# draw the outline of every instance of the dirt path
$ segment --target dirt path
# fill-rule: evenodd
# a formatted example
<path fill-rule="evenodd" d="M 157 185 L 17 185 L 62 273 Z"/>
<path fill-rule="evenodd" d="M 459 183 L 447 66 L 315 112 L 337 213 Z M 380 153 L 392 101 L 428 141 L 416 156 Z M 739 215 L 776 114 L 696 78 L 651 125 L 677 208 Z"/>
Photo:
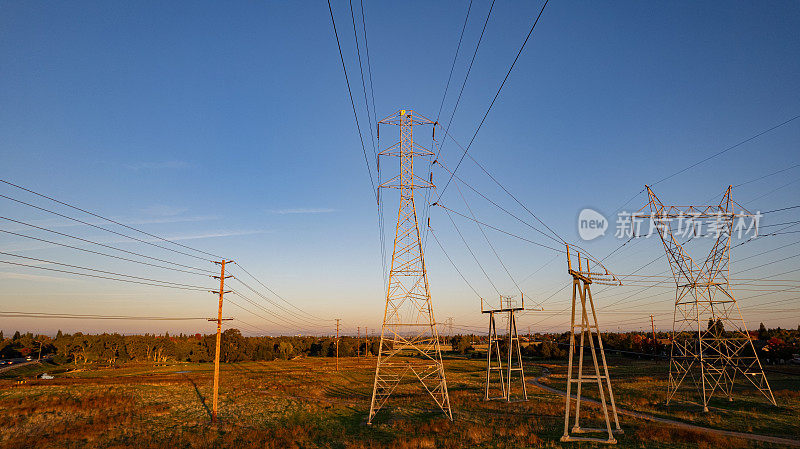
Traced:
<path fill-rule="evenodd" d="M 617 407 L 618 414 L 660 423 L 688 430 L 709 433 L 717 435 L 745 439 L 754 441 L 800 447 L 800 440 L 794 440 L 785 438 L 723 430 L 704 427 L 654 416 L 648 414 L 626 410 Z M 550 373 L 545 367 L 544 375 L 529 381 L 540 389 L 556 394 L 563 397 L 567 395 L 565 392 L 542 384 L 538 380 L 548 377 Z M 594 400 L 582 397 L 580 401 L 591 403 L 596 405 L 600 405 L 599 401 Z M 571 398 L 577 398 L 574 394 Z"/>

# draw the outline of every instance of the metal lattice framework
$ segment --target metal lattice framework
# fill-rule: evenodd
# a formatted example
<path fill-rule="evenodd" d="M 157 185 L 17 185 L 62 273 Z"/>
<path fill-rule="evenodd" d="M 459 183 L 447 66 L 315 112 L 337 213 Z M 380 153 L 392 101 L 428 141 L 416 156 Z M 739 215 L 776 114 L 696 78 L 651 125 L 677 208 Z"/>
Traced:
<path fill-rule="evenodd" d="M 564 429 L 561 442 L 584 441 L 616 444 L 614 433 L 623 433 L 619 422 L 599 326 L 591 292 L 591 285 L 595 283 L 603 285 L 621 285 L 621 282 L 598 262 L 594 261 L 603 271 L 599 272 L 592 272 L 589 265 L 590 259 L 577 252 L 577 271 L 572 263 L 570 246 L 566 244 L 566 251 L 569 273 L 573 278 L 571 322 Z M 580 417 L 583 383 L 596 384 L 601 402 L 601 407 L 606 428 L 588 428 L 580 426 Z M 587 340 L 594 371 L 593 374 L 584 374 L 584 359 Z M 573 383 L 577 384 L 574 424 L 570 430 L 569 424 L 572 398 L 571 391 Z M 590 434 L 600 432 L 607 433 L 607 439 L 591 437 L 579 437 L 571 434 Z M 615 426 L 612 430 L 606 398 L 606 389 Z M 580 322 L 576 324 L 576 307 L 579 299 L 581 310 Z M 578 358 L 577 377 L 573 374 L 576 346 Z M 580 343 L 577 342 L 576 329 L 580 337 Z"/>
<path fill-rule="evenodd" d="M 379 124 L 400 126 L 400 141 L 380 153 L 379 156 L 396 156 L 400 158 L 400 173 L 378 187 L 400 189 L 400 202 L 386 299 L 386 303 L 368 423 L 372 422 L 375 415 L 386 403 L 391 394 L 413 374 L 451 421 L 452 415 L 441 354 L 439 338 L 433 310 L 424 260 L 414 199 L 414 189 L 434 187 L 432 183 L 414 174 L 414 158 L 432 156 L 432 152 L 413 141 L 413 125 L 436 125 L 432 121 L 409 110 L 401 110 L 378 122 Z"/>
<path fill-rule="evenodd" d="M 517 331 L 516 318 L 516 312 L 524 310 L 524 295 L 521 306 L 517 306 L 512 302 L 512 298 L 500 296 L 500 308 L 483 309 L 483 301 L 481 297 L 482 313 L 489 315 L 489 346 L 487 352 L 487 368 L 486 377 L 485 400 L 496 399 L 512 401 L 512 376 L 514 372 L 518 372 L 521 385 L 521 396 L 520 400 L 527 401 L 527 395 L 520 343 Z M 500 343 L 504 338 L 497 334 L 496 319 L 496 314 L 507 314 L 508 324 L 506 339 L 507 343 L 507 359 L 506 366 L 503 366 Z M 491 378 L 494 371 L 499 374 L 501 396 L 495 397 L 490 397 Z"/>
<path fill-rule="evenodd" d="M 730 400 L 737 375 L 743 376 L 775 406 L 775 400 L 759 360 L 736 300 L 729 285 L 731 240 L 735 218 L 755 216 L 731 199 L 731 186 L 728 187 L 718 205 L 698 206 L 665 206 L 647 185 L 649 202 L 631 219 L 647 217 L 653 221 L 664 246 L 676 286 L 667 405 L 688 375 L 701 391 L 704 410 L 708 412 L 708 402 L 717 393 L 725 394 Z M 717 235 L 709 253 L 703 264 L 699 266 L 677 239 L 670 224 L 676 218 L 682 220 L 714 219 Z M 647 215 L 640 212 L 649 207 L 651 213 Z M 734 209 L 735 205 L 741 210 L 738 214 Z M 699 370 L 699 382 L 694 373 Z"/>

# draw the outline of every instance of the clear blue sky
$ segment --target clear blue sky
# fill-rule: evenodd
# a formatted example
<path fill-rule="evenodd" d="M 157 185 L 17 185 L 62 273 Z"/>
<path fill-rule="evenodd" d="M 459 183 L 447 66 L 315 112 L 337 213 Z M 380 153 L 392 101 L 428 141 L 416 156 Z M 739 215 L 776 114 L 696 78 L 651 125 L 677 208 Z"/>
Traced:
<path fill-rule="evenodd" d="M 384 304 L 375 207 L 325 2 L 170 3 L 166 2 L 1 2 L 0 7 L 0 142 L 3 178 L 169 238 L 237 260 L 291 302 L 324 318 L 341 317 L 346 329 L 379 326 Z M 576 216 L 586 206 L 610 215 L 642 187 L 800 113 L 800 4 L 793 2 L 550 2 L 470 152 L 564 239 L 577 240 Z M 378 118 L 408 107 L 435 118 L 466 11 L 467 2 L 364 2 Z M 210 317 L 216 301 L 211 294 L 140 287 L 1 266 L 0 310 Z M 799 164 L 800 119 L 656 186 L 665 203 L 704 203 L 727 187 Z M 457 140 L 469 141 L 542 3 L 499 1 L 495 6 L 451 130 Z M 435 244 L 427 245 L 427 260 L 438 320 L 453 316 L 457 324 L 484 327 L 476 295 L 462 282 Z M 211 282 L 106 261 L 10 236 L 0 236 L 1 251 L 185 282 Z M 212 331 L 207 324 L 3 319 L 2 330 Z M 736 188 L 733 197 L 754 211 L 798 204 L 800 168 Z M 554 253 L 487 231 L 517 281 L 552 259 Z M 797 326 L 800 310 L 790 291 L 741 302 L 766 311 L 746 314 L 748 325 Z M 659 311 L 658 328 L 671 328 L 671 289 L 660 289 L 661 295 L 623 307 L 639 314 L 603 316 L 609 327 L 638 329 L 649 324 L 649 311 Z M 433 210 L 432 227 L 482 296 L 496 296 L 440 210 Z M 368 137 L 348 2 L 332 2 L 355 99 Z M 443 114 L 448 118 L 490 4 L 475 1 Z M 796 246 L 753 257 L 739 265 L 735 260 L 795 242 L 797 233 L 748 244 L 734 252 L 734 272 L 798 254 Z M 109 242 L 115 238 L 0 199 L 1 214 Z M 569 281 L 561 256 L 522 285 L 527 297 L 543 300 Z M 515 289 L 472 223 L 459 222 L 501 292 L 513 294 Z M 626 274 L 664 252 L 653 239 L 609 259 L 609 269 Z M 526 214 L 466 160 L 458 175 L 520 215 Z M 474 212 L 488 222 L 544 243 L 542 238 L 474 197 Z M 563 329 L 563 317 L 529 314 L 519 327 Z M 797 258 L 747 272 L 770 276 L 799 267 Z M 585 246 L 600 257 L 620 244 L 610 234 Z M 234 307 L 225 311 L 269 331 L 295 332 L 263 322 Z M 568 301 L 566 290 L 545 303 L 546 312 L 560 312 Z M 452 184 L 441 202 L 461 211 L 466 210 Z M 443 149 L 442 160 L 453 167 L 460 155 L 451 141 Z M 798 220 L 796 211 L 766 218 L 763 224 Z M 664 258 L 642 272 L 658 275 L 668 268 Z M 0 193 L 33 199 L 5 186 Z M 641 207 L 645 200 L 641 194 L 628 207 Z M 17 230 L 21 227 L 1 223 L 1 229 Z M 387 208 L 387 227 L 396 216 Z M 758 306 L 782 298 L 788 302 Z M 797 272 L 779 277 L 798 279 Z"/>

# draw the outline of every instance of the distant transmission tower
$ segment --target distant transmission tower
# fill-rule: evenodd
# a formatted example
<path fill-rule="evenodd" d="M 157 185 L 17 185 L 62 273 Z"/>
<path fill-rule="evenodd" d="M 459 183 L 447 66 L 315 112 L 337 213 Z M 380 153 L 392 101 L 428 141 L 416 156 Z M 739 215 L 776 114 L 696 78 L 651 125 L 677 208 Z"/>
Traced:
<path fill-rule="evenodd" d="M 651 214 L 633 214 L 631 218 L 653 218 L 664 246 L 677 287 L 674 313 L 667 405 L 674 396 L 688 374 L 697 383 L 693 371 L 699 371 L 699 388 L 702 393 L 704 411 L 708 411 L 708 403 L 715 393 L 719 392 L 731 398 L 734 382 L 738 373 L 754 385 L 773 405 L 777 405 L 747 330 L 740 310 L 729 286 L 731 237 L 735 219 L 755 216 L 731 199 L 731 185 L 726 191 L 718 205 L 694 206 L 664 206 L 650 188 L 646 186 L 650 202 L 642 209 L 649 207 Z M 718 234 L 705 261 L 700 266 L 692 259 L 673 233 L 670 222 L 675 219 L 696 222 L 703 219 L 714 220 Z M 734 204 L 740 208 L 739 214 L 734 211 Z"/>
<path fill-rule="evenodd" d="M 400 158 L 400 173 L 378 187 L 400 189 L 400 200 L 392 260 L 386 298 L 386 302 L 369 416 L 367 422 L 371 424 L 373 418 L 409 374 L 415 376 L 451 421 L 452 416 L 441 354 L 439 337 L 434 316 L 414 200 L 414 189 L 434 187 L 432 183 L 414 174 L 414 158 L 434 155 L 430 151 L 413 141 L 413 125 L 436 125 L 432 121 L 409 110 L 401 110 L 378 122 L 379 124 L 400 126 L 400 141 L 381 152 L 378 156 L 396 156 Z"/>
<path fill-rule="evenodd" d="M 561 442 L 580 441 L 588 441 L 615 444 L 614 433 L 624 433 L 620 427 L 602 341 L 590 286 L 594 284 L 607 285 L 620 285 L 618 279 L 606 270 L 592 272 L 589 266 L 589 259 L 577 252 L 577 271 L 573 265 L 569 244 L 566 248 L 569 274 L 573 277 L 573 284 L 570 341 L 564 428 L 564 433 Z M 597 385 L 606 429 L 586 428 L 580 427 L 580 414 L 582 387 L 584 383 Z M 574 424 L 570 431 L 569 424 L 572 398 L 571 391 L 573 382 L 577 384 Z M 593 373 L 589 375 L 584 374 L 584 353 L 587 341 L 593 367 Z M 607 432 L 607 439 L 574 436 L 571 434 L 583 434 Z M 606 400 L 605 389 L 607 390 L 615 427 L 612 429 Z M 573 374 L 573 363 L 576 346 L 578 347 L 578 358 L 577 379 Z M 581 315 L 579 319 L 580 323 L 576 323 L 576 301 L 580 299 Z M 580 344 L 577 343 L 576 328 L 580 337 Z"/>
<path fill-rule="evenodd" d="M 482 313 L 489 315 L 489 347 L 487 353 L 487 362 L 485 400 L 496 399 L 511 401 L 512 377 L 513 372 L 519 372 L 519 379 L 521 383 L 522 395 L 521 400 L 527 400 L 527 394 L 521 354 L 520 342 L 517 331 L 515 312 L 524 310 L 524 295 L 520 305 L 513 304 L 511 297 L 500 296 L 500 307 L 485 309 L 483 298 L 481 298 Z M 497 333 L 495 314 L 506 313 L 508 317 L 507 340 L 507 361 L 504 368 L 499 344 L 504 338 Z M 502 396 L 490 397 L 492 374 L 495 370 L 499 375 Z"/>

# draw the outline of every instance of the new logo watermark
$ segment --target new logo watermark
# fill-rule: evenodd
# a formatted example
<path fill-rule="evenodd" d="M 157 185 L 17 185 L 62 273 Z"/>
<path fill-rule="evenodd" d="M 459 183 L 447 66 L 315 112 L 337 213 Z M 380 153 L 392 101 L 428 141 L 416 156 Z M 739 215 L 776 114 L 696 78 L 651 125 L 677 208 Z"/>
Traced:
<path fill-rule="evenodd" d="M 602 214 L 592 209 L 587 208 L 580 211 L 578 218 L 578 228 L 579 236 L 584 240 L 589 241 L 604 235 L 608 227 L 608 222 Z"/>
<path fill-rule="evenodd" d="M 654 213 L 647 214 L 622 211 L 617 214 L 615 237 L 620 239 L 631 238 L 649 238 L 654 235 L 671 233 L 674 237 L 683 238 L 695 238 L 699 237 L 718 238 L 722 235 L 730 234 L 740 239 L 757 237 L 762 216 L 760 212 L 751 215 L 739 214 L 725 214 L 719 211 L 711 213 L 680 213 L 669 215 L 661 215 Z M 605 235 L 609 225 L 608 220 L 600 213 L 588 207 L 580 211 L 578 218 L 578 231 L 581 239 L 589 241 Z"/>

